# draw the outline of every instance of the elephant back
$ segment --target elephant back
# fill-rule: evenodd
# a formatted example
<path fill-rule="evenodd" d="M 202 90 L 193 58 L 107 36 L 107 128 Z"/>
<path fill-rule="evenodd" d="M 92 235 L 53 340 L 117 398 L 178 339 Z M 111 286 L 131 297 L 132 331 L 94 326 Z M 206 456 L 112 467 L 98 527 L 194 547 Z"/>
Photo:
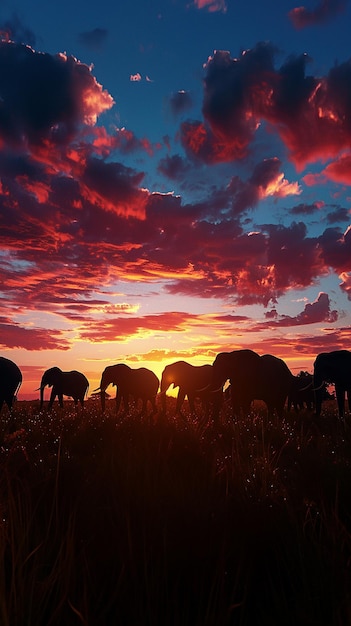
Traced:
<path fill-rule="evenodd" d="M 88 388 L 89 384 L 87 379 L 84 374 L 75 370 L 67 372 L 63 372 L 62 381 L 62 390 L 63 394 L 75 398 L 83 398 Z"/>
<path fill-rule="evenodd" d="M 269 354 L 261 355 L 261 373 L 260 378 L 262 389 L 269 393 L 271 389 L 275 391 L 279 389 L 283 395 L 287 396 L 294 382 L 294 377 L 287 365 L 282 359 Z M 262 395 L 266 395 L 264 391 Z"/>
<path fill-rule="evenodd" d="M 135 370 L 131 370 L 132 374 L 132 385 L 134 388 L 134 392 L 138 394 L 140 398 L 150 398 L 156 396 L 159 386 L 159 380 L 155 373 L 151 370 L 147 368 L 143 367 Z"/>
<path fill-rule="evenodd" d="M 0 385 L 3 386 L 5 382 L 5 384 L 14 384 L 17 388 L 17 386 L 22 380 L 22 374 L 20 368 L 11 360 L 4 357 L 0 357 Z"/>

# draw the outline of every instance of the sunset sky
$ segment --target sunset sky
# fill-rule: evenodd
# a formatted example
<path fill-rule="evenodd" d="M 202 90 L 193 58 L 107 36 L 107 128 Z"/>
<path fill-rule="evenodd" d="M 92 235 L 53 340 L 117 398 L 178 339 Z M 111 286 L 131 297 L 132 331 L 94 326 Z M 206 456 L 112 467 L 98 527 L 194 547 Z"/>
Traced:
<path fill-rule="evenodd" d="M 351 347 L 351 46 L 350 41 L 351 3 L 346 0 L 307 0 L 303 6 L 288 0 L 131 0 L 127 2 L 69 0 L 4 0 L 0 6 L 1 33 L 0 54 L 0 281 L 0 354 L 15 361 L 23 371 L 23 383 L 18 399 L 34 398 L 43 371 L 56 364 L 64 370 L 79 369 L 89 378 L 91 390 L 98 385 L 102 370 L 111 363 L 125 362 L 134 367 L 147 366 L 160 376 L 165 365 L 180 358 L 195 364 L 212 363 L 218 351 L 249 348 L 284 358 L 293 372 L 311 368 L 318 352 Z"/>

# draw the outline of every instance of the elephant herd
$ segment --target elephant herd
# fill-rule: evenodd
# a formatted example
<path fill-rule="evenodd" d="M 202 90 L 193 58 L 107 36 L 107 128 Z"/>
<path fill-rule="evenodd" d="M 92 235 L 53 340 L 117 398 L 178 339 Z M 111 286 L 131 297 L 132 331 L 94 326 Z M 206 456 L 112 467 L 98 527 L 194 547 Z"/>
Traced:
<path fill-rule="evenodd" d="M 166 412 L 166 392 L 172 385 L 179 388 L 176 403 L 176 414 L 180 413 L 186 396 L 191 412 L 195 414 L 195 399 L 200 400 L 206 418 L 212 413 L 213 420 L 218 419 L 225 394 L 230 397 L 233 416 L 248 413 L 253 400 L 265 401 L 269 413 L 275 412 L 282 417 L 287 398 L 289 409 L 292 404 L 299 409 L 305 401 L 308 409 L 314 405 L 316 416 L 320 417 L 322 402 L 325 398 L 326 384 L 334 383 L 339 415 L 344 416 L 345 392 L 348 399 L 348 407 L 351 412 L 351 351 L 341 350 L 318 354 L 315 360 L 313 375 L 294 376 L 283 360 L 270 354 L 260 355 L 249 349 L 218 353 L 212 365 L 195 366 L 181 360 L 165 366 L 160 381 L 152 371 L 144 367 L 134 369 L 122 363 L 106 367 L 102 374 L 98 389 L 101 399 L 101 408 L 104 413 L 107 387 L 111 384 L 116 387 L 116 414 L 120 409 L 122 400 L 124 412 L 128 414 L 130 398 L 142 402 L 142 415 L 147 414 L 147 402 L 151 404 L 152 414 L 157 412 L 156 400 L 158 393 L 161 401 L 161 414 Z M 83 407 L 89 384 L 85 375 L 77 371 L 64 372 L 56 366 L 44 371 L 40 385 L 40 409 L 43 405 L 45 386 L 52 387 L 48 406 L 50 410 L 56 397 L 63 408 L 63 396 L 72 397 L 76 406 L 79 401 Z M 10 360 L 0 356 L 0 411 L 5 401 L 10 411 L 22 381 L 22 374 L 18 366 Z M 223 387 L 230 382 L 227 392 L 223 395 Z M 308 389 L 309 402 L 305 399 Z"/>

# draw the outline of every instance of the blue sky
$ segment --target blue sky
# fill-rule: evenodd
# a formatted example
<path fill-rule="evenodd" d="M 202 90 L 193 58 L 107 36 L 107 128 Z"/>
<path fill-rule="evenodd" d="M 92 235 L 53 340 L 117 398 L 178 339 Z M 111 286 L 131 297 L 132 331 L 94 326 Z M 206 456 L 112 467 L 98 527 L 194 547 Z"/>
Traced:
<path fill-rule="evenodd" d="M 85 372 L 94 387 L 106 365 L 120 361 L 136 366 L 147 365 L 159 375 L 166 364 L 181 358 L 193 363 L 211 363 L 218 351 L 249 347 L 285 358 L 293 372 L 310 368 L 318 352 L 350 346 L 351 252 L 350 204 L 351 158 L 351 50 L 349 42 L 350 4 L 347 0 L 306 2 L 302 7 L 292 2 L 239 2 L 227 0 L 104 2 L 34 2 L 1 3 L 0 86 L 0 209 L 2 283 L 0 296 L 1 353 L 16 362 L 25 374 L 21 397 L 32 397 L 43 370 L 53 365 Z"/>

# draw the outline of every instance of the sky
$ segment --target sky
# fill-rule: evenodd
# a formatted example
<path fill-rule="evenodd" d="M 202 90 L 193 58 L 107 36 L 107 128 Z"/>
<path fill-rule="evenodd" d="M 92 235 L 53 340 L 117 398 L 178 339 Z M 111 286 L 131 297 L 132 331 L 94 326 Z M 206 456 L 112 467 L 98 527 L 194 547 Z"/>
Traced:
<path fill-rule="evenodd" d="M 33 399 L 44 370 L 55 365 L 84 372 L 94 390 L 105 366 L 124 361 L 132 367 L 148 367 L 160 376 L 165 365 L 180 359 L 196 365 L 212 362 L 218 352 L 246 348 L 284 358 L 293 373 L 311 369 L 318 352 L 351 348 L 351 49 L 349 33 L 351 3 L 347 0 L 308 0 L 301 6 L 292 0 L 132 0 L 128 2 L 47 0 L 0 0 L 0 354 L 16 362 L 24 373 L 19 399 Z"/>

